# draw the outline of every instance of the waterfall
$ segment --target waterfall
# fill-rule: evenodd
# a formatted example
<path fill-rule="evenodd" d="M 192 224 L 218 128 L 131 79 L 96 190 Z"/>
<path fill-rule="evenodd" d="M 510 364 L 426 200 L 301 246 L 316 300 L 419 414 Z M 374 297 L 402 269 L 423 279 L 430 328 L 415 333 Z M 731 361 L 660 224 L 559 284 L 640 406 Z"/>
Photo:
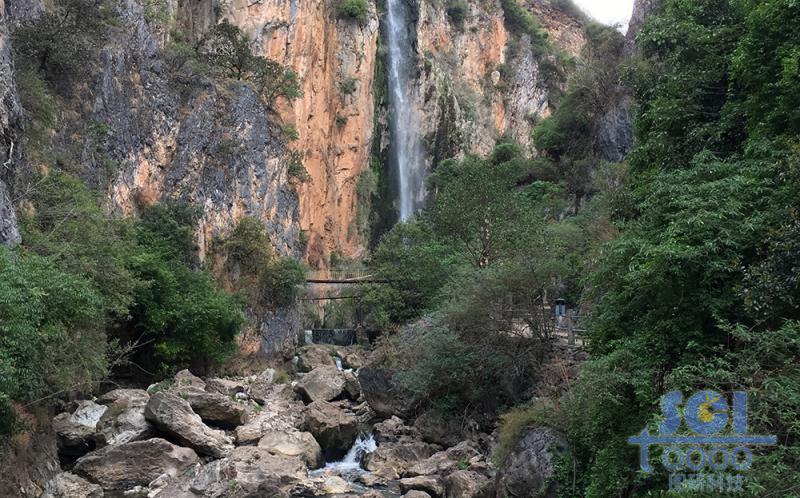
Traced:
<path fill-rule="evenodd" d="M 372 433 L 366 434 L 362 432 L 358 436 L 353 445 L 342 460 L 328 463 L 321 469 L 313 470 L 308 473 L 312 476 L 321 475 L 330 472 L 344 476 L 342 477 L 357 475 L 364 472 L 361 468 L 360 464 L 364 456 L 376 450 L 377 444 Z"/>
<path fill-rule="evenodd" d="M 412 76 L 416 70 L 413 44 L 409 34 L 408 9 L 406 0 L 387 0 L 387 36 L 389 49 L 388 58 L 389 65 L 388 78 L 390 109 L 390 122 L 392 141 L 392 149 L 390 160 L 397 174 L 398 182 L 400 219 L 405 221 L 422 205 L 425 195 L 424 181 L 425 171 L 424 149 L 413 107 L 416 94 L 416 82 Z"/>

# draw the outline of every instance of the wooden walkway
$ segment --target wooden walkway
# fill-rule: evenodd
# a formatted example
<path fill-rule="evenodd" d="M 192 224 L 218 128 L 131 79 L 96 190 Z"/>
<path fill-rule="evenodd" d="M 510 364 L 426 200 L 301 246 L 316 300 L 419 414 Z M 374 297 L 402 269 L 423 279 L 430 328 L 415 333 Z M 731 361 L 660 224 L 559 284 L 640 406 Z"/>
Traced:
<path fill-rule="evenodd" d="M 364 270 L 321 270 L 323 271 L 310 272 L 306 280 L 307 283 L 318 284 L 353 284 L 376 283 L 386 283 L 388 280 L 375 276 L 372 271 Z"/>

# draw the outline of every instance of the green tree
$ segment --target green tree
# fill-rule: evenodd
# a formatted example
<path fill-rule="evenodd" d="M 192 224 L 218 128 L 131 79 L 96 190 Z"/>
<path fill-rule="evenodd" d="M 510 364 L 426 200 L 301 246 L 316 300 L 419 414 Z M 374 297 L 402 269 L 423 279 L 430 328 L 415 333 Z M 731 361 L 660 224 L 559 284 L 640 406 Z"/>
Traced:
<path fill-rule="evenodd" d="M 103 327 L 103 312 L 101 299 L 87 280 L 60 270 L 49 260 L 26 252 L 21 249 L 14 251 L 0 247 L 0 412 L 4 415 L 0 423 L 0 436 L 9 435 L 14 429 L 13 411 L 8 407 L 11 400 L 32 401 L 39 397 L 66 390 L 80 392 L 90 391 L 107 373 L 107 345 Z"/>
<path fill-rule="evenodd" d="M 253 42 L 237 27 L 224 18 L 203 38 L 198 46 L 199 52 L 211 67 L 221 72 L 223 76 L 237 80 L 244 80 L 250 82 L 268 107 L 272 107 L 279 96 L 291 100 L 303 96 L 297 73 L 274 60 L 254 55 L 251 47 Z"/>
<path fill-rule="evenodd" d="M 106 37 L 106 30 L 112 17 L 110 5 L 104 0 L 56 0 L 52 7 L 45 10 L 34 23 L 21 25 L 13 31 L 13 47 L 17 54 L 16 63 L 22 65 L 28 65 L 44 75 L 48 82 L 55 87 L 68 80 L 84 73 L 87 64 L 95 60 Z"/>

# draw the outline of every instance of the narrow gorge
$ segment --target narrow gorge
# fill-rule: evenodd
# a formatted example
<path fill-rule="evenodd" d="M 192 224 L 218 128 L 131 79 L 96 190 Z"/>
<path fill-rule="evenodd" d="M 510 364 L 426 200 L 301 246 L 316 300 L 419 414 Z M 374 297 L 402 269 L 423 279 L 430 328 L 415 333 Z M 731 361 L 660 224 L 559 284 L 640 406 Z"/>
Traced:
<path fill-rule="evenodd" d="M 0 462 L 0 497 L 87 498 L 590 498 L 735 493 L 747 496 L 800 496 L 797 429 L 800 398 L 799 216 L 800 37 L 785 27 L 800 23 L 797 1 L 673 0 L 6 0 L 0 0 Z M 739 445 L 719 461 L 728 437 L 747 442 L 752 435 L 760 446 Z M 630 22 L 608 26 L 591 15 Z"/>

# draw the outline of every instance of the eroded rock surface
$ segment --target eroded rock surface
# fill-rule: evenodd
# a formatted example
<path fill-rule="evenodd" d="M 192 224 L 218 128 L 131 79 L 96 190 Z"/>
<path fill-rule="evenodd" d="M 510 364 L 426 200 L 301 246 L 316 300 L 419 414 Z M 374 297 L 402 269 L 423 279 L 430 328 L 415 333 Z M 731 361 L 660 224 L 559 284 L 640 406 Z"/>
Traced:
<path fill-rule="evenodd" d="M 151 397 L 146 407 L 145 414 L 146 419 L 155 425 L 158 430 L 181 444 L 194 449 L 201 454 L 219 458 L 223 457 L 233 449 L 232 441 L 223 431 L 213 429 L 204 424 L 200 416 L 195 413 L 188 402 L 177 395 L 170 392 L 158 392 Z"/>
<path fill-rule="evenodd" d="M 146 486 L 152 481 L 163 474 L 176 476 L 199 461 L 196 453 L 192 449 L 176 446 L 158 437 L 144 441 L 138 441 L 112 446 L 108 446 L 87 455 L 78 460 L 73 470 L 75 474 L 101 486 L 105 491 L 128 490 L 138 485 Z"/>

